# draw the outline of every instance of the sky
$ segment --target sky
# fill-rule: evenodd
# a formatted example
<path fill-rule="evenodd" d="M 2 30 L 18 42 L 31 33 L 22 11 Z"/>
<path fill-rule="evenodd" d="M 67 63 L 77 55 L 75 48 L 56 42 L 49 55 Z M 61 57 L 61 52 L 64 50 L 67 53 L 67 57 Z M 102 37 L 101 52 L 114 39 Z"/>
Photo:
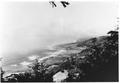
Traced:
<path fill-rule="evenodd" d="M 2 18 L 1 26 L 0 31 L 0 47 L 1 51 L 0 53 L 1 55 L 6 54 L 13 53 L 26 53 L 30 52 L 34 50 L 38 50 L 50 47 L 53 45 L 63 43 L 72 42 L 78 39 L 82 39 L 83 38 L 99 36 L 106 35 L 106 34 L 109 30 L 113 30 L 117 20 L 116 21 L 117 16 L 118 6 L 116 2 L 70 2 L 70 4 L 67 8 L 63 8 L 61 4 L 58 2 L 55 3 L 58 5 L 56 8 L 52 8 L 52 6 L 47 1 L 45 2 L 6 2 L 2 4 L 0 10 L 1 8 L 2 13 L 0 17 Z"/>

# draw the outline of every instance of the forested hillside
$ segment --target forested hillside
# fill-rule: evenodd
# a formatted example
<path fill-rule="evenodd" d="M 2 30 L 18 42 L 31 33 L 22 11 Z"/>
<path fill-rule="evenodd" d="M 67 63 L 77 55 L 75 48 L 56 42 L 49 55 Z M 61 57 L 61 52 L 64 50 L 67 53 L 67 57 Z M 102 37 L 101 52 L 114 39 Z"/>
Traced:
<path fill-rule="evenodd" d="M 63 74 L 65 69 L 68 73 L 66 77 L 66 79 L 62 79 L 61 81 L 68 82 L 117 82 L 118 80 L 118 32 L 117 30 L 115 31 L 111 31 L 105 36 L 101 36 L 96 38 L 92 38 L 84 41 L 77 41 L 72 43 L 61 45 L 59 45 L 59 48 L 65 50 L 65 52 L 58 55 L 59 56 L 52 57 L 40 62 L 39 59 L 36 59 L 33 63 L 33 64 L 28 66 L 29 70 L 28 71 L 17 74 L 12 74 L 9 76 L 3 78 L 4 73 L 5 73 L 4 69 L 2 70 L 1 71 L 1 80 L 7 82 L 50 82 L 54 81 L 53 76 L 59 72 L 63 72 Z"/>

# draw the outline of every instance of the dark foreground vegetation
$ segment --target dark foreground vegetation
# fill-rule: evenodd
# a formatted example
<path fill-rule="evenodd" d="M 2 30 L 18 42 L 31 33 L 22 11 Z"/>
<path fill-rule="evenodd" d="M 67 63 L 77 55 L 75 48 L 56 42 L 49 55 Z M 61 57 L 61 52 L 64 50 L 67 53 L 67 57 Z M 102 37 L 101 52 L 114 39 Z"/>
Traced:
<path fill-rule="evenodd" d="M 57 64 L 48 65 L 43 62 L 39 62 L 37 59 L 32 65 L 28 66 L 29 70 L 23 73 L 16 74 L 12 74 L 9 76 L 3 78 L 3 74 L 5 73 L 2 69 L 1 72 L 1 81 L 4 82 L 52 82 L 53 80 L 53 75 L 60 71 L 67 70 L 68 72 L 68 78 L 62 81 L 67 82 L 117 82 L 118 80 L 118 31 L 110 31 L 107 36 L 97 37 L 99 38 L 93 38 L 85 41 L 79 42 L 77 42 L 77 47 L 81 47 L 86 46 L 86 49 L 83 50 L 78 53 L 73 53 L 68 56 L 70 57 L 66 57 L 61 63 Z M 57 66 L 53 67 L 51 66 L 55 65 Z"/>

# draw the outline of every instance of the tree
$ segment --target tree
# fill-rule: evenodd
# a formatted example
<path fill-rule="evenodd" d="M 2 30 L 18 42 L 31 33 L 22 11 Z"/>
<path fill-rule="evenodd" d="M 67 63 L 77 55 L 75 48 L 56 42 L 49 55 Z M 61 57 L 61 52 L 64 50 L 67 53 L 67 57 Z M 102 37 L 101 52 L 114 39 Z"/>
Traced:
<path fill-rule="evenodd" d="M 4 80 L 3 76 L 5 72 L 6 71 L 3 71 L 2 67 L 1 70 L 1 81 L 4 82 Z"/>
<path fill-rule="evenodd" d="M 44 63 L 38 61 L 40 60 L 36 59 L 34 63 L 30 66 L 28 67 L 32 69 L 34 76 L 32 79 L 34 79 L 32 81 L 42 82 L 45 81 L 45 77 L 46 67 Z"/>
<path fill-rule="evenodd" d="M 117 41 L 118 39 L 118 31 L 116 30 L 112 31 L 110 31 L 106 34 L 110 34 L 109 40 L 113 40 L 113 42 Z"/>

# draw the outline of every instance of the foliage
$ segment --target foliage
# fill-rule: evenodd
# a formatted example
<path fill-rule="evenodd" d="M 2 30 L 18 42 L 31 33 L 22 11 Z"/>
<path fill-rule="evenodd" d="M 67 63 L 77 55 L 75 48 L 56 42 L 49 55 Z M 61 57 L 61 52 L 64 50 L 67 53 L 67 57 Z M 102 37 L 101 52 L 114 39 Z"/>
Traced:
<path fill-rule="evenodd" d="M 5 81 L 14 82 L 39 82 L 52 81 L 51 77 L 50 79 L 50 73 L 49 75 L 47 74 L 46 73 L 47 70 L 44 64 L 39 62 L 37 58 L 33 64 L 28 66 L 28 67 L 32 70 L 21 73 L 17 74 L 11 74 L 10 76 L 6 77 L 7 80 Z"/>
<path fill-rule="evenodd" d="M 66 69 L 68 69 L 69 74 L 69 78 L 65 81 L 74 81 L 72 82 L 79 81 L 90 81 L 88 82 L 93 81 L 117 81 L 118 79 L 118 73 L 117 75 L 118 71 L 118 33 L 117 31 L 113 31 L 110 33 L 108 34 L 112 34 L 111 35 L 107 37 L 107 38 L 102 41 L 99 42 L 96 38 L 93 38 L 92 41 L 93 44 L 92 45 L 90 41 L 90 45 L 86 45 L 88 46 L 88 48 L 84 50 L 80 53 L 79 52 L 80 57 L 76 56 L 78 57 L 68 57 L 70 58 L 66 59 L 68 61 L 65 61 L 61 67 L 61 68 Z M 112 75 L 113 74 L 114 74 L 116 78 L 113 78 L 109 76 L 109 79 L 105 79 L 105 75 L 106 77 L 108 73 Z M 79 71 L 77 77 L 75 77 L 75 72 L 76 72 Z M 86 57 L 84 58 L 79 58 L 82 56 L 81 55 Z M 87 40 L 87 44 L 89 44 L 88 42 Z"/>
<path fill-rule="evenodd" d="M 4 81 L 3 74 L 6 72 L 4 71 L 3 71 L 2 67 L 1 70 L 1 79 L 2 83 Z"/>

